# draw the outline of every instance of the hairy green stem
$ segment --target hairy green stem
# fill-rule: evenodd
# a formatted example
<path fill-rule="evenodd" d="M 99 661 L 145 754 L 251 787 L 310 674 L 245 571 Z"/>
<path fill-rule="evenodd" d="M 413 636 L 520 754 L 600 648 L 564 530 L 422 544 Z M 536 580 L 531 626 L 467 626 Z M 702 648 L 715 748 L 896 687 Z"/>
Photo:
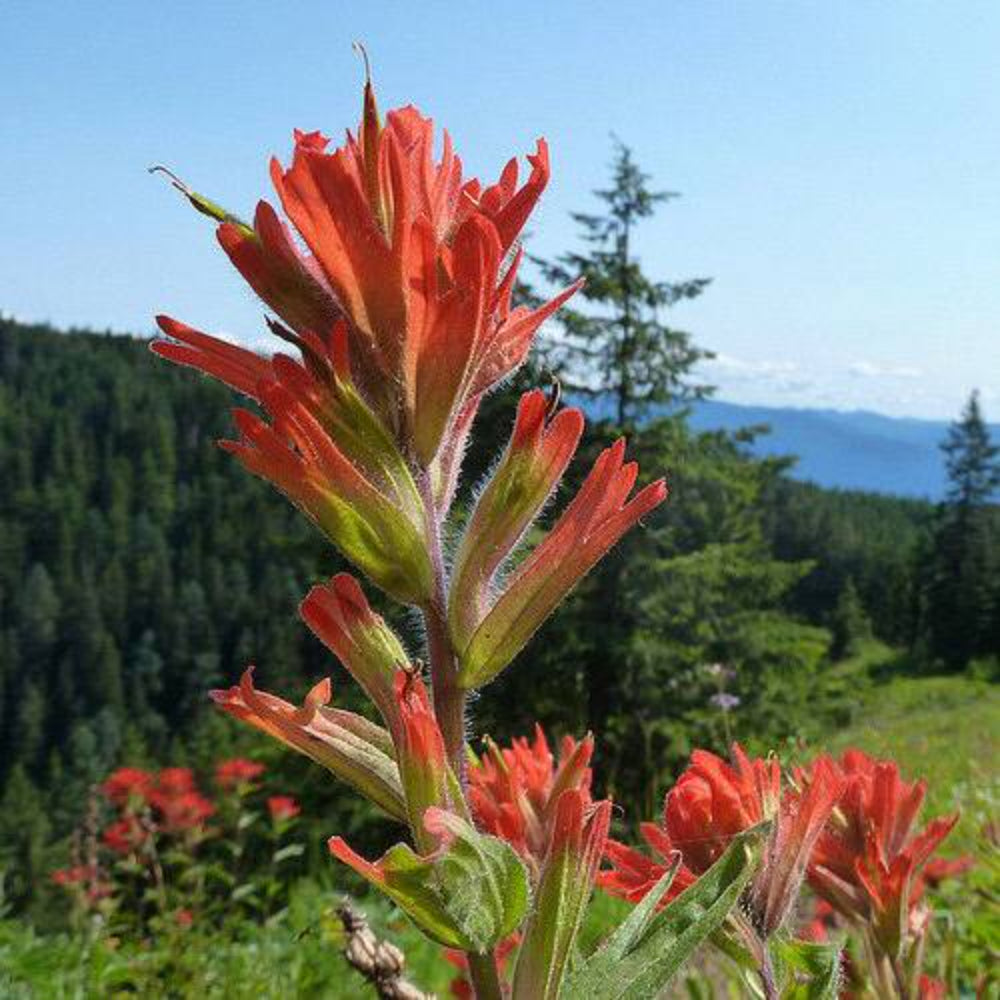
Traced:
<path fill-rule="evenodd" d="M 430 601 L 422 610 L 428 645 L 429 666 L 435 715 L 444 740 L 447 756 L 464 792 L 466 768 L 465 741 L 465 715 L 466 693 L 458 684 L 458 662 L 450 637 L 447 619 L 447 582 L 441 535 L 441 519 L 435 504 L 429 477 L 425 477 L 423 491 L 434 580 L 434 592 Z M 483 954 L 467 953 L 470 977 L 476 1000 L 502 1000 L 502 990 L 493 951 Z"/>
<path fill-rule="evenodd" d="M 435 715 L 443 737 L 447 755 L 456 775 L 464 786 L 465 764 L 465 693 L 457 684 L 457 663 L 450 640 L 444 614 L 432 605 L 423 611 L 429 651 L 432 691 Z"/>
<path fill-rule="evenodd" d="M 449 633 L 447 618 L 447 574 L 444 561 L 442 538 L 442 513 L 438 511 L 430 475 L 426 473 L 420 486 L 424 504 L 430 560 L 433 574 L 433 592 L 429 601 L 422 609 L 428 645 L 430 675 L 435 714 L 444 739 L 447 754 L 458 779 L 463 780 L 465 763 L 465 692 L 458 686 L 458 664 Z"/>

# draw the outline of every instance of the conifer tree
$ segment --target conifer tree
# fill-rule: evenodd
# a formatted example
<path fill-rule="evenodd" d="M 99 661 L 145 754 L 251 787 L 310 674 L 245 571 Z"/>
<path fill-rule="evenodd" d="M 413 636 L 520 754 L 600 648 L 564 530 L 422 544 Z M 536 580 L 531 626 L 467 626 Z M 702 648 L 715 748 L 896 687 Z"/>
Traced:
<path fill-rule="evenodd" d="M 962 669 L 972 658 L 1000 654 L 996 624 L 1000 613 L 996 580 L 1000 567 L 1000 509 L 995 502 L 1000 488 L 1000 447 L 993 444 L 980 407 L 977 391 L 972 393 L 959 420 L 953 424 L 942 446 L 949 480 L 946 499 L 940 509 L 925 592 L 925 631 L 931 655 L 953 669 Z"/>
<path fill-rule="evenodd" d="M 871 637 L 871 624 L 852 577 L 848 577 L 840 592 L 831 620 L 832 641 L 831 654 L 834 659 L 840 659 L 854 655 L 858 652 L 861 642 Z"/>
<path fill-rule="evenodd" d="M 651 190 L 648 175 L 640 169 L 629 148 L 616 139 L 610 187 L 593 192 L 602 205 L 600 213 L 573 213 L 572 218 L 580 226 L 584 249 L 562 255 L 552 262 L 535 259 L 547 281 L 562 286 L 581 276 L 587 280 L 581 294 L 590 308 L 563 308 L 552 323 L 562 330 L 562 337 L 548 337 L 546 356 L 568 391 L 595 398 L 611 398 L 613 419 L 621 428 L 647 413 L 651 407 L 704 395 L 708 388 L 693 380 L 691 370 L 699 360 L 712 355 L 694 345 L 689 335 L 663 323 L 663 311 L 679 302 L 700 295 L 710 281 L 702 278 L 673 282 L 653 279 L 644 272 L 635 247 L 636 230 L 642 221 L 651 217 L 659 206 L 678 195 L 672 192 Z"/>

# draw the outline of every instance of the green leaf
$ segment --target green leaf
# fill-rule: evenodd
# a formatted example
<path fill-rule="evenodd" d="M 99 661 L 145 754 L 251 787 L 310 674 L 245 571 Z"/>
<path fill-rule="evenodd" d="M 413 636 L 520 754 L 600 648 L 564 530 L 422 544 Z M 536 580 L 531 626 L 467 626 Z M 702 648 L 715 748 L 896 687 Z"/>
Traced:
<path fill-rule="evenodd" d="M 234 903 L 252 897 L 256 891 L 256 887 L 254 883 L 243 883 L 231 891 L 230 898 Z"/>
<path fill-rule="evenodd" d="M 699 944 L 718 928 L 736 903 L 756 869 L 760 845 L 768 825 L 762 824 L 735 837 L 725 853 L 707 873 L 669 905 L 650 919 L 645 909 L 620 937 L 616 935 L 572 974 L 561 995 L 564 1000 L 647 1000 L 660 992 Z M 653 891 L 666 891 L 662 880 Z"/>
<path fill-rule="evenodd" d="M 292 843 L 274 852 L 272 861 L 277 864 L 287 859 L 301 856 L 305 850 L 305 845 L 300 843 Z"/>
<path fill-rule="evenodd" d="M 826 944 L 794 940 L 776 940 L 771 943 L 772 953 L 784 984 L 782 991 L 782 1000 L 837 1000 L 840 986 L 842 945 L 838 942 Z"/>
<path fill-rule="evenodd" d="M 635 907 L 626 919 L 612 934 L 603 945 L 601 949 L 605 962 L 618 962 L 634 949 L 647 930 L 654 916 L 658 905 L 671 886 L 681 863 L 679 854 L 670 867 L 655 885 Z"/>
<path fill-rule="evenodd" d="M 495 945 L 519 926 L 528 909 L 530 890 L 527 871 L 517 855 L 507 843 L 497 838 L 481 834 L 459 817 L 439 811 L 441 826 L 453 839 L 441 858 L 434 864 L 435 876 L 444 908 L 460 931 L 474 946 L 472 950 L 481 952 Z"/>
<path fill-rule="evenodd" d="M 520 926 L 528 907 L 530 892 L 527 870 L 511 847 L 497 838 L 478 833 L 467 821 L 441 810 L 427 809 L 428 827 L 442 838 L 442 848 L 423 858 L 408 845 L 398 844 L 389 849 L 377 863 L 370 865 L 353 852 L 340 838 L 330 838 L 331 851 L 398 904 L 428 936 L 445 946 L 482 954 Z"/>

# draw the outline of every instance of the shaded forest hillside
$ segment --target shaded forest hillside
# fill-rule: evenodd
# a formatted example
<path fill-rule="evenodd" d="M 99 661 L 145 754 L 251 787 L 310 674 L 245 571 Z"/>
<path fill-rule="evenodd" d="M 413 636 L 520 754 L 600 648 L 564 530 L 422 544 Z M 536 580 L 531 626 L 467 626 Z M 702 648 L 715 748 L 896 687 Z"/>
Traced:
<path fill-rule="evenodd" d="M 320 648 L 296 623 L 295 608 L 309 581 L 337 567 L 286 503 L 244 472 L 212 444 L 227 433 L 229 392 L 155 360 L 142 342 L 122 337 L 58 332 L 0 321 L 0 729 L 0 780 L 18 763 L 36 778 L 86 761 L 98 770 L 115 762 L 124 740 L 138 737 L 157 757 L 167 754 L 172 736 L 189 732 L 205 709 L 207 688 L 232 681 L 234 665 L 256 661 L 269 684 L 292 687 L 320 671 Z"/>
<path fill-rule="evenodd" d="M 229 434 L 228 391 L 156 360 L 140 340 L 81 332 L 66 333 L 0 319 L 0 785 L 18 781 L 55 791 L 68 810 L 83 788 L 131 753 L 158 760 L 175 757 L 208 715 L 206 689 L 233 681 L 246 663 L 257 663 L 262 686 L 295 693 L 331 670 L 331 660 L 298 621 L 295 607 L 310 583 L 339 569 L 336 557 L 282 499 L 246 473 L 212 443 Z M 500 696 L 509 705 L 531 702 L 533 713 L 563 729 L 602 728 L 621 765 L 620 794 L 652 786 L 682 757 L 715 682 L 697 671 L 719 659 L 743 666 L 734 690 L 744 701 L 746 723 L 768 738 L 796 730 L 790 701 L 772 722 L 751 713 L 756 698 L 765 711 L 765 675 L 776 670 L 784 693 L 792 669 L 807 707 L 811 672 L 861 634 L 905 645 L 913 634 L 919 602 L 914 580 L 914 556 L 926 545 L 934 511 L 927 503 L 822 490 L 789 481 L 782 462 L 754 459 L 740 435 L 696 434 L 674 419 L 642 433 L 633 443 L 646 468 L 672 469 L 673 504 L 623 554 L 615 575 L 593 577 L 525 656 L 532 661 Z M 482 416 L 489 453 L 470 455 L 471 469 L 484 470 L 509 427 L 512 401 L 501 393 Z M 631 779 L 633 733 L 642 731 L 657 764 L 641 778 Z M 635 692 L 641 684 L 663 696 L 643 701 L 656 716 L 648 731 L 634 725 Z M 615 431 L 598 423 L 590 433 L 593 448 Z M 485 698 L 483 722 L 497 724 Z M 512 709 L 509 726 L 525 722 Z"/>

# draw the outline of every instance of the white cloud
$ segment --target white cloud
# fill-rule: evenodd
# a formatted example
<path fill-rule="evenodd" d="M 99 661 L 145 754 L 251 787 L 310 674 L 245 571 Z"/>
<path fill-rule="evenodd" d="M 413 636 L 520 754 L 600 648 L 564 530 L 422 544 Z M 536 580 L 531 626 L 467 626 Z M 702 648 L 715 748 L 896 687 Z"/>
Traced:
<path fill-rule="evenodd" d="M 731 378 L 750 379 L 768 378 L 778 376 L 785 376 L 799 371 L 800 367 L 796 362 L 788 361 L 762 360 L 751 361 L 720 353 L 710 360 L 706 362 L 706 366 L 715 369 Z"/>
<path fill-rule="evenodd" d="M 881 378 L 914 379 L 921 378 L 925 372 L 914 366 L 885 364 L 867 361 L 858 361 L 849 366 L 848 371 L 853 376 L 861 378 Z"/>

